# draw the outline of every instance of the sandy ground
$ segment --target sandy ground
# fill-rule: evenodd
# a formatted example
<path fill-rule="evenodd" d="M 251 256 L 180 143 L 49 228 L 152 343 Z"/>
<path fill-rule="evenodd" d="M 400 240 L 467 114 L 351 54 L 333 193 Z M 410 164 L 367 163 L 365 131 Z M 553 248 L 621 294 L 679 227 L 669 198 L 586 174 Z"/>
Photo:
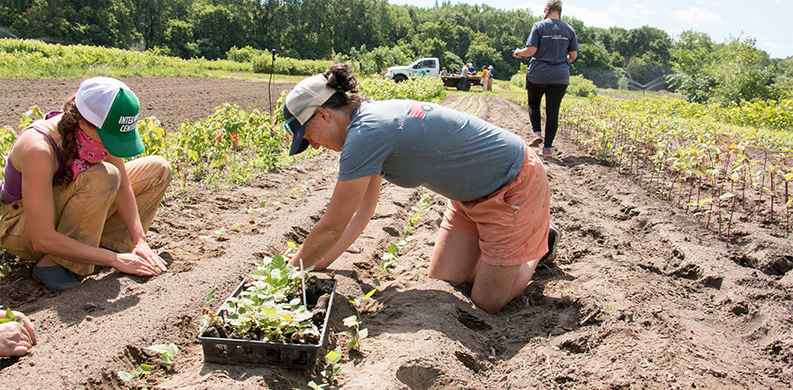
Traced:
<path fill-rule="evenodd" d="M 644 186 L 577 148 L 561 131 L 555 155 L 544 159 L 552 191 L 551 216 L 565 231 L 555 265 L 539 269 L 526 291 L 495 316 L 477 309 L 470 300 L 470 288 L 427 278 L 427 269 L 446 200 L 434 193 L 430 209 L 422 212 L 392 274 L 382 274 L 378 265 L 390 242 L 405 238 L 405 227 L 423 191 L 384 184 L 374 218 L 357 242 L 333 266 L 339 284 L 330 319 L 329 347 L 344 346 L 339 389 L 704 389 L 788 389 L 793 379 L 792 348 L 793 250 L 791 240 L 746 217 L 736 228 L 741 239 L 729 246 L 695 217 L 645 191 Z M 322 360 L 312 371 L 269 366 L 206 364 L 198 337 L 198 321 L 206 294 L 215 287 L 219 298 L 227 297 L 262 255 L 285 251 L 287 241 L 302 241 L 325 209 L 335 183 L 338 154 L 330 152 L 263 175 L 242 187 L 220 192 L 200 186 L 168 199 L 149 232 L 150 244 L 171 263 L 170 272 L 151 278 L 130 276 L 105 268 L 90 276 L 80 288 L 58 293 L 31 279 L 30 267 L 21 267 L 0 280 L 0 304 L 27 313 L 38 330 L 39 344 L 26 357 L 0 360 L 0 387 L 11 389 L 95 389 L 132 388 L 115 374 L 145 363 L 156 365 L 140 386 L 165 389 L 307 389 L 309 380 L 321 381 Z M 170 128 L 186 120 L 203 120 L 224 102 L 267 110 L 267 84 L 204 78 L 134 78 L 125 80 L 141 99 L 146 115 L 155 115 Z M 79 80 L 1 80 L 0 125 L 17 125 L 19 114 L 33 104 L 52 110 L 77 88 Z M 527 138 L 529 134 L 525 109 L 505 99 L 471 92 L 461 101 L 454 95 L 441 103 L 466 111 Z M 362 296 L 374 287 L 375 278 L 382 282 L 361 322 L 369 333 L 359 350 L 348 350 L 343 319 L 356 312 L 347 300 Z M 181 350 L 170 369 L 162 369 L 146 346 L 174 342 Z M 272 86 L 275 98 L 287 85 Z M 214 233 L 224 227 L 223 241 Z"/>

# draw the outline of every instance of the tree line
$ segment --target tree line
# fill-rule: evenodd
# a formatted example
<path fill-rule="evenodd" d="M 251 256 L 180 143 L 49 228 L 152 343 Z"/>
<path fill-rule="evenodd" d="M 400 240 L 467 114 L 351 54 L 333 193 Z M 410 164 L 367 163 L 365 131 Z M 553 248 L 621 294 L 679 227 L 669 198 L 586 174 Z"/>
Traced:
<path fill-rule="evenodd" d="M 449 0 L 428 8 L 388 4 L 386 0 L 5 0 L 0 7 L 0 36 L 36 39 L 65 44 L 79 44 L 141 50 L 157 48 L 167 54 L 184 58 L 203 57 L 209 59 L 226 58 L 231 49 L 247 47 L 297 59 L 355 58 L 372 53 L 390 53 L 376 64 L 380 67 L 395 65 L 394 59 L 428 56 L 441 58 L 441 64 L 454 72 L 464 63 L 471 62 L 476 66 L 493 65 L 498 79 L 508 79 L 520 69 L 521 61 L 511 57 L 515 48 L 524 46 L 533 24 L 543 18 L 525 9 L 503 10 L 486 5 L 452 4 Z M 688 31 L 675 39 L 662 30 L 647 26 L 635 29 L 589 27 L 578 19 L 562 15 L 563 19 L 573 26 L 579 38 L 579 59 L 572 63 L 572 74 L 582 74 L 600 87 L 646 89 L 677 89 L 693 100 L 745 100 L 790 97 L 793 58 L 773 59 L 765 52 L 756 48 L 752 39 L 738 37 L 716 44 L 706 34 Z"/>

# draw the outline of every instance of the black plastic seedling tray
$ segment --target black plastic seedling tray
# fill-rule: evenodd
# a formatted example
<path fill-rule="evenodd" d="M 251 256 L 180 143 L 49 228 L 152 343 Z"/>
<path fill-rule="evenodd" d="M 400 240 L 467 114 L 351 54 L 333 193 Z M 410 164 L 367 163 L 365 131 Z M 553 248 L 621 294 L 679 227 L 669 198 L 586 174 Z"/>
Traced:
<path fill-rule="evenodd" d="M 332 288 L 324 321 L 321 330 L 318 344 L 290 344 L 241 339 L 219 338 L 201 336 L 197 337 L 202 343 L 205 362 L 235 364 L 248 363 L 274 365 L 293 368 L 312 368 L 315 364 L 318 353 L 324 347 L 329 320 L 336 289 L 337 281 L 332 279 Z M 236 296 L 243 290 L 245 283 L 244 279 L 231 295 L 230 299 Z M 222 309 L 216 314 L 221 315 Z M 201 334 L 205 333 L 203 328 Z"/>

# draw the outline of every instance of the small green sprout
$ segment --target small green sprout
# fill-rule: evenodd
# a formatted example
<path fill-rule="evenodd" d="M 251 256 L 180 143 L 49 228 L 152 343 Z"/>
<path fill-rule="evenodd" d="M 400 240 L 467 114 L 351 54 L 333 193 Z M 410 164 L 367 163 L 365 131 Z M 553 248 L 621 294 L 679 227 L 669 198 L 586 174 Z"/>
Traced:
<path fill-rule="evenodd" d="M 353 338 L 348 344 L 350 348 L 355 348 L 359 347 L 362 339 L 368 336 L 368 328 L 360 329 L 361 323 L 358 315 L 353 315 L 344 319 L 344 325 L 350 327 L 354 328 L 354 332 L 348 331 L 341 332 L 341 334 L 346 335 L 352 336 Z"/>
<path fill-rule="evenodd" d="M 155 352 L 160 354 L 160 361 L 163 366 L 167 367 L 173 364 L 175 355 L 178 354 L 179 350 L 177 346 L 173 343 L 168 344 L 161 344 L 153 345 L 147 348 L 148 349 Z"/>
<path fill-rule="evenodd" d="M 147 364 L 142 364 L 130 371 L 131 372 L 119 371 L 118 374 L 119 378 L 124 381 L 127 382 L 134 380 L 135 382 L 134 388 L 137 388 L 139 383 L 144 375 L 150 374 L 150 370 L 151 366 Z"/>
<path fill-rule="evenodd" d="M 338 374 L 343 367 L 343 365 L 337 363 L 340 361 L 342 354 L 341 347 L 337 346 L 334 350 L 327 352 L 326 359 L 330 366 L 328 369 L 320 371 L 321 373 L 327 379 L 328 383 L 333 384 L 336 382 L 336 378 Z"/>
<path fill-rule="evenodd" d="M 226 231 L 225 227 L 221 227 L 219 230 L 215 231 L 216 236 L 216 240 L 221 241 L 227 240 L 227 238 L 225 236 Z"/>
<path fill-rule="evenodd" d="M 5 318 L 0 318 L 0 323 L 16 322 L 24 326 L 24 322 L 19 318 L 14 315 L 10 308 L 6 308 L 5 314 Z"/>

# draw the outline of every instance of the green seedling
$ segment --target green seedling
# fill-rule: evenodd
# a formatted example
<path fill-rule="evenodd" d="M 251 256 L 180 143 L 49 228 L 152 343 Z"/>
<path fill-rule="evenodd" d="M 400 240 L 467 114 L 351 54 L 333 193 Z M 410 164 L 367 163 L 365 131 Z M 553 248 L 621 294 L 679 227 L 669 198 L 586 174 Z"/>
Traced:
<path fill-rule="evenodd" d="M 328 384 L 335 384 L 337 380 L 336 377 L 343 367 L 343 364 L 338 364 L 341 358 L 341 347 L 337 346 L 334 350 L 328 352 L 326 359 L 329 365 L 330 365 L 328 369 L 322 370 L 321 373 L 327 380 Z"/>
<path fill-rule="evenodd" d="M 356 310 L 356 314 L 348 317 L 344 319 L 344 325 L 348 327 L 354 328 L 354 331 L 347 331 L 341 332 L 341 334 L 351 336 L 352 340 L 348 344 L 350 348 L 360 348 L 361 340 L 368 336 L 368 328 L 361 329 L 361 324 L 360 313 L 367 310 L 366 301 L 378 290 L 374 288 L 365 295 L 363 297 L 351 299 L 347 301 L 354 306 Z M 375 280 L 375 284 L 379 286 L 379 281 Z"/>
<path fill-rule="evenodd" d="M 412 233 L 412 229 L 418 222 L 420 218 L 420 213 L 416 212 L 409 218 L 408 223 L 405 229 L 405 234 L 407 235 L 411 235 Z"/>
<path fill-rule="evenodd" d="M 370 291 L 364 296 L 360 298 L 354 298 L 347 301 L 354 306 L 358 311 L 362 311 L 363 308 L 364 310 L 364 303 L 378 290 L 375 288 Z"/>
<path fill-rule="evenodd" d="M 137 388 L 143 376 L 150 374 L 150 370 L 151 366 L 147 364 L 142 364 L 130 371 L 130 372 L 121 371 L 117 372 L 120 379 L 126 382 L 133 381 L 135 382 L 134 387 Z"/>
<path fill-rule="evenodd" d="M 326 386 L 327 388 L 327 384 L 319 384 L 315 383 L 312 379 L 312 381 L 309 381 L 307 385 L 312 389 L 315 390 L 320 390 L 325 388 Z"/>
<path fill-rule="evenodd" d="M 237 231 L 238 231 L 241 226 L 241 224 L 238 220 L 232 227 L 232 230 Z"/>
<path fill-rule="evenodd" d="M 0 323 L 16 322 L 24 326 L 24 322 L 19 318 L 14 315 L 10 308 L 6 308 L 5 314 L 5 318 L 0 318 Z"/>
<path fill-rule="evenodd" d="M 381 264 L 380 262 L 381 273 L 391 273 L 396 264 L 398 260 L 398 256 L 401 251 L 401 247 L 406 244 L 406 240 L 404 239 L 397 241 L 392 241 L 385 253 L 383 254 Z"/>
<path fill-rule="evenodd" d="M 292 242 L 293 241 L 288 241 L 287 243 L 288 247 L 287 252 L 286 250 L 285 255 L 288 255 L 292 253 L 296 253 L 297 252 L 299 248 L 296 243 Z"/>
<path fill-rule="evenodd" d="M 353 315 L 344 319 L 344 325 L 348 327 L 354 328 L 354 332 L 348 330 L 340 333 L 344 335 L 352 336 L 353 338 L 348 344 L 350 348 L 359 348 L 361 340 L 368 336 L 368 328 L 360 329 L 361 323 L 358 315 Z"/>
<path fill-rule="evenodd" d="M 179 350 L 177 346 L 173 343 L 168 344 L 161 344 L 153 345 L 147 348 L 148 349 L 155 352 L 160 354 L 160 361 L 163 366 L 167 367 L 173 364 L 175 355 L 178 354 Z"/>
<path fill-rule="evenodd" d="M 223 227 L 216 231 L 215 230 L 216 240 L 221 241 L 227 240 L 226 236 L 225 238 L 226 229 Z"/>

